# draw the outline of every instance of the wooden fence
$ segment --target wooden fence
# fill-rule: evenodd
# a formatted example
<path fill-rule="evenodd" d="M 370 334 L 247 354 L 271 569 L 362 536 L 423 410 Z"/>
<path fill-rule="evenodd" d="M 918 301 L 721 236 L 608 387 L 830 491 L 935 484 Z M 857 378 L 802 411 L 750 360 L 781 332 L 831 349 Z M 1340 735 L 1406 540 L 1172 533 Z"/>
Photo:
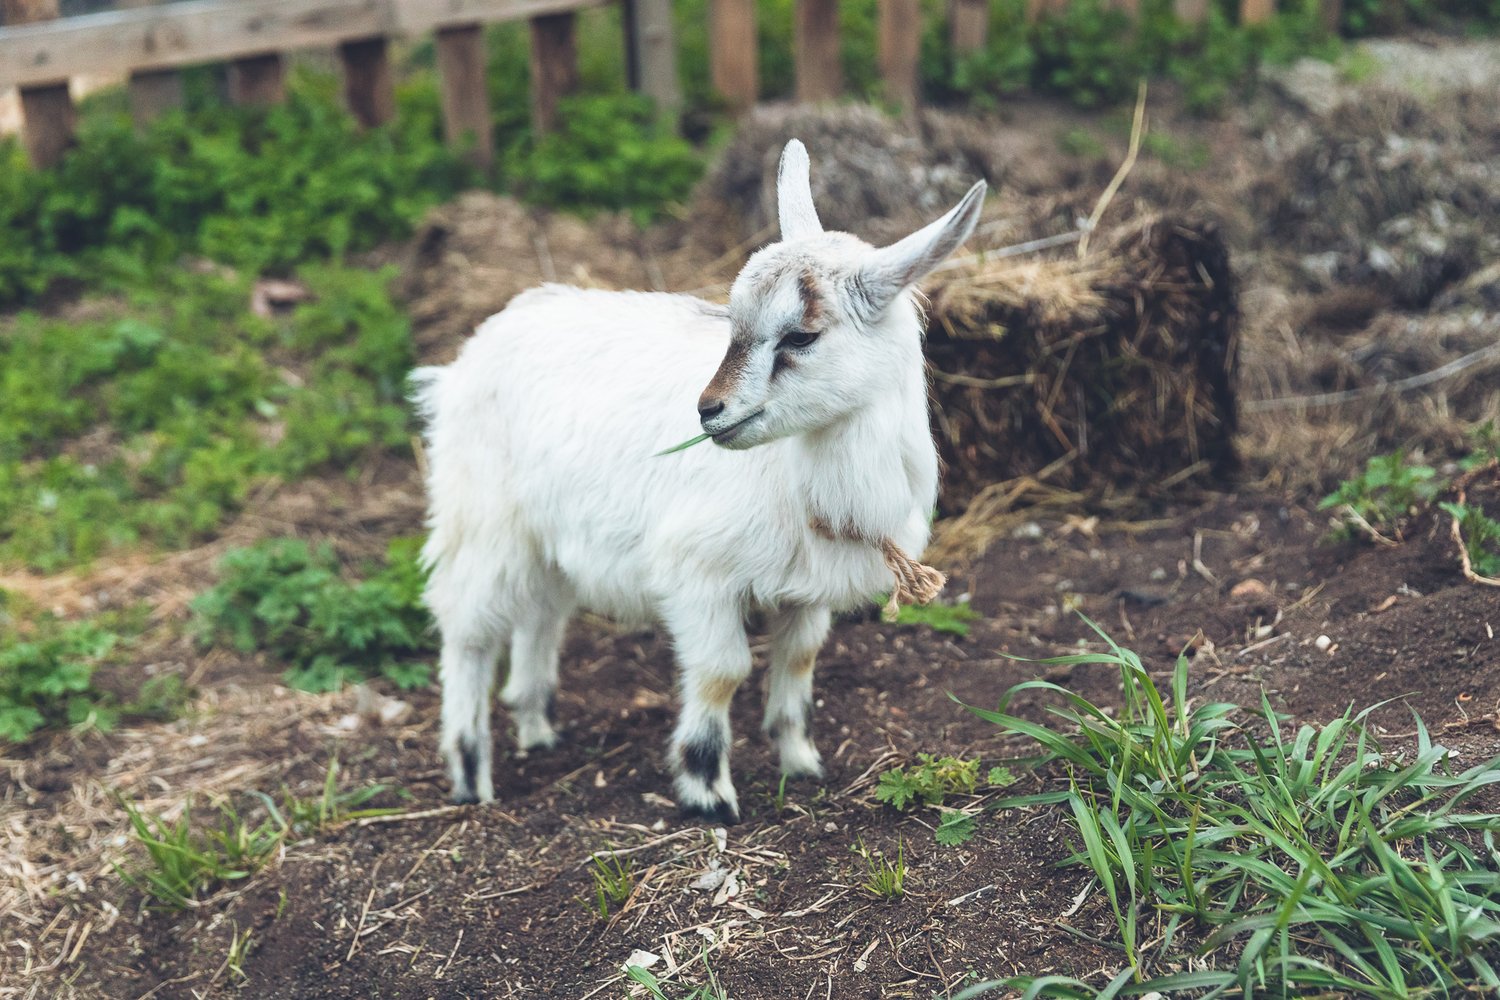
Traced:
<path fill-rule="evenodd" d="M 446 136 L 451 143 L 465 146 L 479 166 L 488 166 L 493 154 L 482 24 L 523 19 L 530 21 L 533 121 L 544 132 L 556 124 L 559 99 L 578 85 L 575 12 L 613 0 L 199 0 L 58 19 L 57 0 L 0 0 L 0 88 L 19 86 L 27 148 L 34 164 L 53 165 L 73 141 L 74 113 L 67 81 L 82 74 L 127 74 L 132 114 L 142 124 L 183 102 L 180 66 L 227 60 L 230 98 L 241 104 L 273 103 L 284 96 L 285 52 L 314 47 L 336 48 L 342 66 L 346 104 L 365 126 L 384 123 L 395 113 L 388 39 L 434 31 Z M 673 116 L 681 102 L 670 0 L 621 0 L 627 70 L 631 85 L 652 97 L 662 112 Z M 709 34 L 712 83 L 733 111 L 750 107 L 759 93 L 755 0 L 710 0 Z M 834 100 L 842 91 L 837 0 L 797 0 L 795 30 L 796 98 L 802 101 Z M 879 0 L 878 60 L 887 98 L 906 109 L 917 103 L 921 0 Z M 989 0 L 949 0 L 949 30 L 953 50 L 961 55 L 984 47 L 989 33 Z M 1274 13 L 1274 0 L 1239 0 L 1241 21 L 1257 23 Z M 1205 18 L 1208 0 L 1175 0 L 1178 16 L 1191 23 Z M 1033 18 L 1068 0 L 1027 0 Z M 1112 0 L 1132 13 L 1140 0 Z"/>

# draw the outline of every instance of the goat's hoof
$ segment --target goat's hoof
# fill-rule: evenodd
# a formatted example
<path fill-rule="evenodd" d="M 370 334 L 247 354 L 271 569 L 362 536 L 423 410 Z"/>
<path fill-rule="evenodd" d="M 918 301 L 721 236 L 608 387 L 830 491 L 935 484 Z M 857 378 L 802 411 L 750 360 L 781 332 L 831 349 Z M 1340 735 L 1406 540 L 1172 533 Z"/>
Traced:
<path fill-rule="evenodd" d="M 474 792 L 463 792 L 455 791 L 450 796 L 450 801 L 455 805 L 472 805 L 479 804 L 479 798 Z"/>
<path fill-rule="evenodd" d="M 721 800 L 711 805 L 701 806 L 682 806 L 681 813 L 683 819 L 690 822 L 700 821 L 711 824 L 728 826 L 737 825 L 740 821 L 739 811 L 735 805 L 727 801 Z"/>

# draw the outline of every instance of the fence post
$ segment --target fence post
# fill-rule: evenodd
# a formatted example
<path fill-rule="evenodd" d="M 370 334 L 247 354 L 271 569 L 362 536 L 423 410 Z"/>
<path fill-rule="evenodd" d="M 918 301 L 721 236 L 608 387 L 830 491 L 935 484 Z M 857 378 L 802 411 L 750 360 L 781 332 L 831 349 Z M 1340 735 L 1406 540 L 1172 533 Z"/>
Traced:
<path fill-rule="evenodd" d="M 267 53 L 236 59 L 229 64 L 228 81 L 230 99 L 234 104 L 248 106 L 264 106 L 278 103 L 285 98 L 285 69 L 283 59 L 279 53 Z"/>
<path fill-rule="evenodd" d="M 1247 25 L 1262 23 L 1275 14 L 1275 0 L 1240 0 L 1240 24 Z"/>
<path fill-rule="evenodd" d="M 906 112 L 913 112 L 918 102 L 918 70 L 921 37 L 920 0 L 879 0 L 878 13 L 878 60 L 886 98 Z"/>
<path fill-rule="evenodd" d="M 678 71 L 675 33 L 672 18 L 671 0 L 628 0 L 622 8 L 627 47 L 627 67 L 630 71 L 630 85 L 653 100 L 659 117 L 676 125 L 682 104 L 682 92 Z"/>
<path fill-rule="evenodd" d="M 837 0 L 796 0 L 795 51 L 796 97 L 799 102 L 815 102 L 836 99 L 843 90 Z"/>
<path fill-rule="evenodd" d="M 395 112 L 393 83 L 389 60 L 387 39 L 383 35 L 343 42 L 337 47 L 343 70 L 344 93 L 347 106 L 358 122 L 365 127 L 375 127 L 390 121 Z"/>
<path fill-rule="evenodd" d="M 989 0 L 950 0 L 949 7 L 950 45 L 955 56 L 963 56 L 983 49 L 987 42 L 989 23 Z"/>
<path fill-rule="evenodd" d="M 710 62 L 713 88 L 725 99 L 732 112 L 743 112 L 754 105 L 758 97 L 759 88 L 757 59 L 758 49 L 754 0 L 710 0 Z"/>
<path fill-rule="evenodd" d="M 486 52 L 483 31 L 479 24 L 439 28 L 435 34 L 436 55 L 440 76 L 445 138 L 450 146 L 459 147 L 472 142 L 468 152 L 470 163 L 487 170 L 493 160 L 493 141 L 486 80 Z"/>
<path fill-rule="evenodd" d="M 59 82 L 21 87 L 19 92 L 23 119 L 23 138 L 31 163 L 38 168 L 46 168 L 56 164 L 74 141 L 75 114 L 66 78 Z M 0 15 L 7 26 L 51 20 L 59 16 L 58 0 L 0 0 Z"/>
<path fill-rule="evenodd" d="M 576 90 L 578 82 L 575 15 L 572 11 L 531 18 L 531 73 L 533 126 L 539 132 L 550 132 L 557 126 L 557 112 L 560 99 Z"/>
<path fill-rule="evenodd" d="M 1174 11 L 1179 20 L 1186 24 L 1194 25 L 1203 23 L 1207 19 L 1208 5 L 1207 0 L 1174 0 Z"/>

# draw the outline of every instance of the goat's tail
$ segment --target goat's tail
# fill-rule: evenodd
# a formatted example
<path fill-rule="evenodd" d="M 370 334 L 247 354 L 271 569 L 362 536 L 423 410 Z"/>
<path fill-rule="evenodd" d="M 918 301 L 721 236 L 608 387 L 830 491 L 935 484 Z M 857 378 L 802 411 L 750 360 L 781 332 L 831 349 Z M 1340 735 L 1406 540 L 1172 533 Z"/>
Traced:
<path fill-rule="evenodd" d="M 435 366 L 415 368 L 408 376 L 409 397 L 419 416 L 430 430 L 435 419 L 438 402 L 441 395 L 443 381 L 447 373 L 445 367 Z"/>

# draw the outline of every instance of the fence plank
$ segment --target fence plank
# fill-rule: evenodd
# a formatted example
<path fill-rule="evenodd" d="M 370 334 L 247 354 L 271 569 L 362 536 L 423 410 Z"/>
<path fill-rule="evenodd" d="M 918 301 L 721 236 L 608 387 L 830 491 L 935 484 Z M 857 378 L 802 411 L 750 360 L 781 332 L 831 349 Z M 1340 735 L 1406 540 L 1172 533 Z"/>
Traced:
<path fill-rule="evenodd" d="M 1240 0 L 1240 23 L 1246 25 L 1262 23 L 1269 19 L 1275 12 L 1276 7 L 1275 0 Z"/>
<path fill-rule="evenodd" d="M 438 29 L 435 41 L 442 96 L 445 138 L 450 146 L 467 148 L 470 161 L 484 170 L 493 162 L 493 139 L 486 80 L 486 51 L 482 26 L 476 24 Z"/>
<path fill-rule="evenodd" d="M 796 95 L 797 101 L 812 102 L 832 100 L 840 96 L 843 88 L 837 0 L 796 0 L 795 59 Z"/>
<path fill-rule="evenodd" d="M 673 123 L 677 121 L 682 102 L 682 90 L 678 73 L 677 54 L 671 0 L 630 0 L 622 8 L 628 48 L 627 65 L 633 69 L 631 85 L 652 99 L 660 115 Z"/>
<path fill-rule="evenodd" d="M 758 46 L 754 0 L 710 0 L 710 61 L 713 87 L 725 100 L 730 110 L 737 113 L 742 112 L 754 105 L 759 95 L 758 64 Z"/>
<path fill-rule="evenodd" d="M 181 76 L 175 69 L 142 71 L 131 74 L 128 85 L 129 101 L 133 120 L 138 127 L 144 127 L 165 113 L 182 107 L 184 102 L 184 90 Z"/>
<path fill-rule="evenodd" d="M 108 74 L 226 60 L 259 53 L 310 47 L 332 47 L 343 41 L 395 33 L 417 34 L 447 26 L 530 18 L 536 15 L 599 6 L 602 0 L 294 0 L 190 0 L 186 2 L 68 17 L 51 23 L 0 27 L 0 86 L 55 83 L 81 73 Z M 12 4 L 45 2 L 41 0 L 4 0 Z"/>
<path fill-rule="evenodd" d="M 878 61 L 886 98 L 904 111 L 913 111 L 918 103 L 918 67 L 921 37 L 920 0 L 879 0 L 878 13 Z"/>
<path fill-rule="evenodd" d="M 228 89 L 231 102 L 246 106 L 265 106 L 281 102 L 285 96 L 285 66 L 280 53 L 264 53 L 233 60 L 228 67 Z"/>
<path fill-rule="evenodd" d="M 539 132 L 553 131 L 557 123 L 557 110 L 560 100 L 577 89 L 578 76 L 575 15 L 571 12 L 541 16 L 531 19 L 531 72 L 533 125 Z"/>
<path fill-rule="evenodd" d="M 370 38 L 346 41 L 339 45 L 338 50 L 343 69 L 344 96 L 348 108 L 360 124 L 371 128 L 391 121 L 395 113 L 394 87 L 388 52 L 388 41 L 383 35 Z"/>
<path fill-rule="evenodd" d="M 76 120 L 66 76 L 55 74 L 34 86 L 19 88 L 23 125 L 23 139 L 31 163 L 40 169 L 55 165 L 73 143 Z M 6 25 L 16 25 L 42 23 L 55 20 L 59 15 L 59 0 L 0 0 L 0 12 Z"/>
<path fill-rule="evenodd" d="M 949 0 L 950 42 L 952 50 L 956 55 L 966 55 L 983 49 L 987 42 L 989 26 L 989 0 Z"/>

